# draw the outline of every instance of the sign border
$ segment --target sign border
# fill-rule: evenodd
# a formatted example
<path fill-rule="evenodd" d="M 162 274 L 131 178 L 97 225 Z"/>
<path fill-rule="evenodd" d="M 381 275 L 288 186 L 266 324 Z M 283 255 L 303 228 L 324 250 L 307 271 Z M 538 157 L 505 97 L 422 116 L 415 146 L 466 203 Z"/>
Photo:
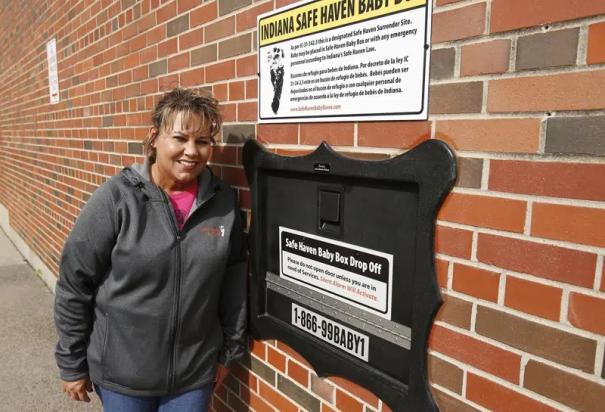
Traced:
<path fill-rule="evenodd" d="M 344 114 L 297 116 L 261 117 L 261 99 L 260 58 L 260 36 L 257 36 L 257 90 L 258 101 L 257 110 L 257 122 L 262 124 L 291 123 L 336 122 L 367 121 L 402 121 L 406 120 L 415 121 L 427 120 L 429 115 L 428 105 L 429 101 L 430 67 L 433 0 L 426 0 L 426 4 L 408 9 L 370 18 L 363 21 L 369 21 L 399 13 L 403 13 L 425 7 L 424 59 L 423 66 L 421 108 L 417 111 L 379 113 L 365 114 L 361 113 L 353 114 Z M 272 16 L 292 10 L 308 4 L 319 2 L 323 0 L 304 0 L 257 16 L 257 32 L 260 32 L 259 28 L 262 20 Z M 334 28 L 330 28 L 299 36 L 301 37 L 324 32 Z M 351 22 L 338 27 L 344 27 L 360 23 L 358 22 Z M 290 39 L 279 41 L 271 44 L 281 43 Z"/>
<path fill-rule="evenodd" d="M 280 225 L 279 230 L 280 252 L 280 275 L 293 282 L 302 285 L 318 292 L 339 300 L 346 300 L 348 304 L 355 306 L 361 309 L 390 320 L 391 319 L 392 299 L 393 255 L 349 243 L 327 238 L 285 227 Z M 343 247 L 350 249 L 355 249 L 370 254 L 377 255 L 389 261 L 389 270 L 387 282 L 387 298 L 386 309 L 384 312 L 348 298 L 330 291 L 284 274 L 283 270 L 282 253 L 284 252 L 281 248 L 281 238 L 283 231 L 291 232 L 296 235 L 302 236 Z"/>

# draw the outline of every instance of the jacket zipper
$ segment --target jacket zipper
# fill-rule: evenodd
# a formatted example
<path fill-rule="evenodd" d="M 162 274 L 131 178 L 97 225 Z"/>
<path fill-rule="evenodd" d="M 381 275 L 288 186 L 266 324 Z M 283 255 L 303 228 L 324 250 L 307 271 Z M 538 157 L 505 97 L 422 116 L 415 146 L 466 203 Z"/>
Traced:
<path fill-rule="evenodd" d="M 176 307 L 174 312 L 173 323 L 173 328 L 171 332 L 171 350 L 170 352 L 168 392 L 172 392 L 175 383 L 176 375 L 175 367 L 176 357 L 176 346 L 179 327 L 180 297 L 181 269 L 181 249 L 182 231 L 178 230 L 168 197 L 164 191 L 160 188 L 158 188 L 162 195 L 164 205 L 177 243 L 176 277 L 174 290 L 175 302 Z M 204 203 L 197 206 L 197 207 L 184 223 L 183 230 L 188 222 L 199 209 L 213 197 L 214 197 L 214 192 Z"/>
<path fill-rule="evenodd" d="M 178 331 L 178 323 L 180 307 L 180 293 L 181 271 L 181 231 L 179 231 L 176 225 L 167 195 L 163 190 L 158 188 L 162 195 L 164 202 L 165 209 L 168 215 L 176 242 L 176 250 L 177 254 L 176 259 L 176 276 L 174 289 L 175 305 L 173 320 L 173 327 L 171 333 L 169 372 L 168 375 L 168 391 L 171 392 L 174 386 L 175 379 L 176 342 Z"/>

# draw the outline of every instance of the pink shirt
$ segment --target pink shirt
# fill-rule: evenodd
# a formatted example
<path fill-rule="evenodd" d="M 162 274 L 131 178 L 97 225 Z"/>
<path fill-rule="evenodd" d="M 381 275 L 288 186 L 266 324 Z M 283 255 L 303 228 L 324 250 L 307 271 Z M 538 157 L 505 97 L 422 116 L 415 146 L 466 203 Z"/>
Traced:
<path fill-rule="evenodd" d="M 169 195 L 170 200 L 174 210 L 179 230 L 183 228 L 185 222 L 190 212 L 192 206 L 197 196 L 198 188 L 198 184 L 196 179 L 185 191 L 179 192 L 174 192 Z"/>

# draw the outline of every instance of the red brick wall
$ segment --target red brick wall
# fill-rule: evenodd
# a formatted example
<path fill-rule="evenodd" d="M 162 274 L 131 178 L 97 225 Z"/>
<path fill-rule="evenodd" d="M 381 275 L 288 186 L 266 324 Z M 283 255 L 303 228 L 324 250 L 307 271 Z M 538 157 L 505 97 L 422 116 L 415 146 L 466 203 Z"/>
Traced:
<path fill-rule="evenodd" d="M 141 142 L 149 124 L 149 113 L 160 93 L 176 85 L 209 87 L 221 101 L 226 122 L 213 161 L 215 171 L 238 189 L 242 208 L 249 209 L 250 199 L 241 165 L 241 143 L 253 135 L 280 153 L 296 154 L 310 150 L 323 139 L 354 156 L 377 159 L 393 156 L 428 138 L 443 138 L 457 151 L 461 176 L 439 215 L 436 246 L 438 276 L 445 302 L 432 333 L 429 360 L 433 390 L 442 410 L 600 410 L 605 396 L 605 281 L 603 260 L 605 247 L 605 0 L 435 0 L 429 122 L 256 125 L 256 15 L 287 4 L 287 0 L 162 1 L 156 0 L 12 1 L 0 4 L 0 203 L 10 212 L 10 225 L 54 274 L 63 243 L 81 207 L 95 187 L 125 165 L 141 158 Z M 319 379 L 300 356 L 278 341 L 255 342 L 247 367 L 238 367 L 214 400 L 214 410 L 294 411 L 299 410 L 383 411 L 389 408 L 367 390 L 338 378 Z M 45 43 L 54 36 L 57 40 L 61 103 L 49 105 Z"/>

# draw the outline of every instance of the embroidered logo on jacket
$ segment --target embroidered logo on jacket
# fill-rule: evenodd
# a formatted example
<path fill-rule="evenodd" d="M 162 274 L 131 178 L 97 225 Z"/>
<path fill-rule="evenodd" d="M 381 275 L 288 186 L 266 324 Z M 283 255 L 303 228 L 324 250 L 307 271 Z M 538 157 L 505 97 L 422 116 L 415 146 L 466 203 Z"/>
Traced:
<path fill-rule="evenodd" d="M 225 235 L 225 226 L 221 225 L 217 227 L 204 227 L 200 228 L 200 231 L 205 234 L 214 237 L 224 237 Z"/>

